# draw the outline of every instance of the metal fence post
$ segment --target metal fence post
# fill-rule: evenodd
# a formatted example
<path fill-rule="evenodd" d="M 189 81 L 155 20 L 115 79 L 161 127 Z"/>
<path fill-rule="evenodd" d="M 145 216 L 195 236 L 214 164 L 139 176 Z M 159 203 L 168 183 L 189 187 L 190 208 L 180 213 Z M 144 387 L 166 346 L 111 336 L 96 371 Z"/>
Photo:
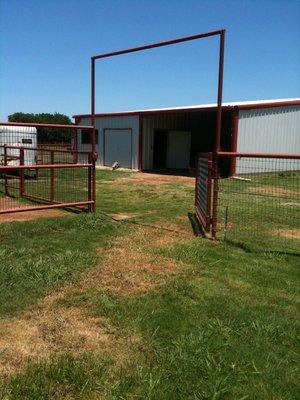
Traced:
<path fill-rule="evenodd" d="M 8 183 L 7 174 L 5 170 L 4 171 L 4 179 L 5 195 L 8 196 L 9 196 L 8 187 Z M 4 155 L 3 153 L 4 159 L 4 166 L 7 166 L 7 146 L 5 143 L 3 147 Z"/>
<path fill-rule="evenodd" d="M 50 173 L 50 200 L 52 204 L 54 202 L 55 194 L 54 188 L 55 180 L 55 173 L 54 168 L 51 168 Z M 50 150 L 51 164 L 52 165 L 54 165 L 54 150 Z"/>
<path fill-rule="evenodd" d="M 217 238 L 217 232 L 218 212 L 218 197 L 219 185 L 218 178 L 219 180 L 218 165 L 218 159 L 216 155 L 214 155 L 213 160 L 212 167 L 213 185 L 213 189 L 212 210 L 212 238 L 215 239 Z"/>
<path fill-rule="evenodd" d="M 19 173 L 20 175 L 20 197 L 23 197 L 25 192 L 25 170 L 23 169 L 21 169 Z M 20 148 L 20 165 L 24 165 L 24 147 Z"/>

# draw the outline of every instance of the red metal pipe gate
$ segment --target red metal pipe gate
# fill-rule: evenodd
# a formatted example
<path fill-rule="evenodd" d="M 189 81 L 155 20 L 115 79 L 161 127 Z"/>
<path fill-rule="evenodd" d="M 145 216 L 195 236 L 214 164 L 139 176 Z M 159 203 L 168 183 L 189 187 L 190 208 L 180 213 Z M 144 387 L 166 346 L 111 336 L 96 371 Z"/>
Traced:
<path fill-rule="evenodd" d="M 73 148 L 63 150 L 47 145 L 35 147 L 5 144 L 0 147 L 0 214 L 56 208 L 75 208 L 80 210 L 95 211 L 96 194 L 95 185 L 95 163 L 97 156 L 95 145 L 95 126 L 90 126 L 55 124 L 0 122 L 0 126 L 12 126 L 60 129 L 72 129 L 73 137 L 77 138 L 77 129 L 84 129 L 90 131 L 91 139 L 91 151 L 78 151 L 76 144 L 78 140 L 74 140 Z M 26 161 L 25 155 L 30 155 L 30 162 Z M 3 186 L 3 194 L 1 198 L 1 190 Z"/>
<path fill-rule="evenodd" d="M 216 153 L 198 153 L 196 173 L 195 202 L 195 210 L 198 221 L 206 235 L 214 239 L 216 238 L 218 230 L 218 219 L 219 210 L 222 205 L 219 196 L 220 192 L 222 198 L 224 191 L 224 183 L 227 182 L 226 189 L 227 196 L 235 195 L 254 196 L 261 196 L 260 190 L 266 190 L 265 196 L 271 197 L 267 206 L 270 219 L 274 219 L 275 215 L 271 209 L 276 197 L 278 198 L 277 190 L 282 198 L 290 196 L 293 201 L 287 202 L 287 205 L 297 206 L 300 199 L 300 154 L 266 153 L 226 152 L 221 150 Z M 234 184 L 231 189 L 229 178 L 237 174 L 234 178 L 238 181 L 252 181 L 252 187 L 244 192 L 237 192 Z M 230 166 L 234 165 L 238 170 L 230 168 L 230 172 L 224 175 L 224 171 L 219 170 L 222 168 L 221 159 L 227 159 L 231 160 Z M 255 181 L 260 182 L 263 176 L 265 188 L 258 187 L 258 192 L 255 192 Z M 289 177 L 292 181 L 287 188 L 282 187 L 284 177 Z M 257 216 L 257 231 L 252 234 L 257 234 L 260 225 L 259 216 Z M 279 208 L 274 213 L 279 213 L 285 208 L 279 204 Z M 296 222 L 298 213 L 295 212 L 292 219 Z M 282 225 L 285 220 L 284 215 L 279 221 Z M 251 200 L 248 207 L 252 207 Z M 250 189 L 254 189 L 251 193 Z"/>

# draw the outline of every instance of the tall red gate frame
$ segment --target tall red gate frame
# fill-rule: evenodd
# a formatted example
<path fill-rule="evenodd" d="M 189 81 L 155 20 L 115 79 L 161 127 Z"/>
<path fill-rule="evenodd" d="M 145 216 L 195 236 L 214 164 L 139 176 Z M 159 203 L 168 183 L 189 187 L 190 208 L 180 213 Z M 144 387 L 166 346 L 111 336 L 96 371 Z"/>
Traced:
<path fill-rule="evenodd" d="M 202 39 L 215 36 L 219 36 L 219 50 L 218 73 L 217 103 L 216 116 L 216 126 L 213 158 L 217 160 L 217 153 L 221 150 L 220 146 L 221 138 L 222 108 L 223 76 L 224 66 L 225 32 L 225 28 L 213 31 L 207 32 L 176 38 L 169 40 L 152 43 L 130 48 L 95 55 L 91 57 L 91 125 L 95 126 L 95 100 L 96 64 L 96 60 L 107 58 L 130 53 L 143 51 L 161 47 L 168 46 L 190 41 Z M 199 208 L 197 213 L 200 223 L 206 222 L 206 226 L 211 224 L 212 228 L 212 236 L 216 238 L 217 224 L 217 219 L 216 215 L 217 211 L 218 193 L 218 180 L 216 175 L 218 171 L 214 171 L 209 176 L 210 181 L 206 183 L 214 181 L 212 203 L 213 217 L 207 214 L 211 202 L 210 195 L 206 197 L 208 202 L 203 208 Z M 140 126 L 139 141 L 139 168 L 142 169 L 143 139 L 143 132 Z"/>
<path fill-rule="evenodd" d="M 151 43 L 135 47 L 123 49 L 106 53 L 95 55 L 91 57 L 91 125 L 95 125 L 95 100 L 96 96 L 95 92 L 96 72 L 96 60 L 107 58 L 130 53 L 143 51 L 161 47 L 173 45 L 181 43 L 205 38 L 215 36 L 219 36 L 219 51 L 218 74 L 217 104 L 216 117 L 216 124 L 215 147 L 214 152 L 220 151 L 221 129 L 222 103 L 223 80 L 224 60 L 225 36 L 225 29 L 218 30 L 207 32 L 176 38 L 169 40 Z M 139 141 L 139 166 L 141 170 L 142 168 L 143 133 L 143 132 L 140 128 Z"/>
<path fill-rule="evenodd" d="M 0 122 L 1 125 L 14 126 L 25 126 L 49 128 L 63 128 L 72 129 L 75 134 L 75 142 L 77 143 L 77 129 L 89 129 L 91 133 L 91 151 L 89 157 L 90 176 L 89 181 L 89 191 L 91 194 L 91 198 L 88 203 L 91 204 L 91 211 L 95 211 L 95 163 L 97 158 L 95 132 L 95 91 L 96 69 L 96 60 L 130 53 L 148 50 L 155 48 L 173 45 L 181 43 L 215 36 L 219 36 L 219 51 L 218 74 L 217 104 L 216 117 L 216 129 L 214 155 L 220 150 L 221 129 L 222 107 L 223 75 L 224 65 L 225 29 L 218 30 L 172 39 L 170 40 L 157 42 L 144 45 L 96 55 L 91 57 L 91 124 L 86 126 L 74 125 L 48 124 L 19 123 L 7 122 Z M 27 169 L 31 167 L 35 168 L 39 167 L 45 169 L 47 166 L 52 172 L 56 168 L 68 168 L 69 165 L 51 163 L 51 164 L 42 166 L 36 165 L 26 166 Z M 69 203 L 63 202 L 54 204 L 51 200 L 49 204 L 43 204 L 38 207 L 40 209 L 69 206 Z M 142 166 L 143 132 L 140 128 L 139 143 L 139 162 L 141 168 Z M 21 178 L 24 174 L 25 167 L 20 160 L 20 165 L 12 167 L 19 170 Z M 8 165 L 0 166 L 5 176 L 13 168 Z M 213 209 L 217 201 L 217 191 L 216 189 L 213 201 Z M 19 209 L 14 211 L 26 211 L 29 207 L 19 207 Z M 23 179 L 20 179 L 20 193 L 23 193 L 22 185 Z M 79 167 L 81 165 L 74 161 L 73 166 Z M 2 210 L 4 213 L 10 211 Z M 32 148 L 33 151 L 38 150 Z M 76 146 L 77 154 L 78 150 Z"/>

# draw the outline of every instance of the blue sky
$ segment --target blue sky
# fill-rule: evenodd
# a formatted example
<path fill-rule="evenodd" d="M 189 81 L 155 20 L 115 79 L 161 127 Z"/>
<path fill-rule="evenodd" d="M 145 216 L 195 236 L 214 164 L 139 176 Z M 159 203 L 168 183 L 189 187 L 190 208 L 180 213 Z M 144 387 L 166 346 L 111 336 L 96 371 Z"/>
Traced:
<path fill-rule="evenodd" d="M 300 1 L 287 0 L 281 1 L 267 0 L 253 1 L 139 0 L 0 0 L 0 119 L 4 120 L 13 112 L 59 112 L 71 115 L 90 111 L 90 56 L 98 53 L 220 28 L 226 28 L 224 101 L 250 100 L 274 98 L 300 97 Z M 96 110 L 100 112 L 152 107 L 187 105 L 214 102 L 216 95 L 216 81 L 218 46 L 216 38 L 203 40 L 114 58 L 97 62 L 97 97 Z"/>

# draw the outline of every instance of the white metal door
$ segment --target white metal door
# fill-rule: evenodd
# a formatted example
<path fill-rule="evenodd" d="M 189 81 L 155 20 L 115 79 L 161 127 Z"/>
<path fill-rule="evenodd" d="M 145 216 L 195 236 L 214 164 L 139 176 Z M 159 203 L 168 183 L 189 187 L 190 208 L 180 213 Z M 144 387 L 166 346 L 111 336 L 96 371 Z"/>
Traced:
<path fill-rule="evenodd" d="M 112 166 L 117 161 L 121 167 L 126 168 L 132 168 L 132 133 L 131 129 L 104 129 L 104 166 Z"/>
<path fill-rule="evenodd" d="M 185 131 L 169 131 L 168 134 L 167 159 L 167 168 L 187 169 L 189 168 L 190 156 L 191 136 L 191 132 Z"/>

